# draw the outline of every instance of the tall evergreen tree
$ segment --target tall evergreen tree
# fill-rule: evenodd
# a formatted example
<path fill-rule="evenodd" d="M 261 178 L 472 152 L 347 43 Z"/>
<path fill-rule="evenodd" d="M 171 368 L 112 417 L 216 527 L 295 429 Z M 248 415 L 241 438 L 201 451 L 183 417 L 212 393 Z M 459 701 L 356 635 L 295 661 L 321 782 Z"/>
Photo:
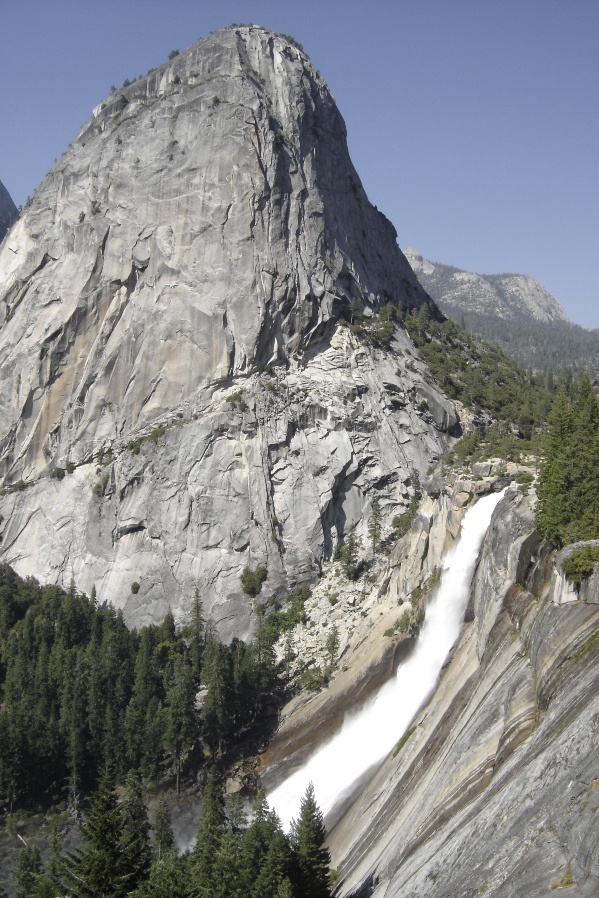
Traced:
<path fill-rule="evenodd" d="M 189 629 L 191 665 L 194 678 L 196 685 L 200 686 L 202 662 L 204 647 L 204 634 L 205 622 L 203 616 L 203 606 L 200 598 L 198 589 L 196 589 L 193 603 L 191 620 Z"/>
<path fill-rule="evenodd" d="M 43 883 L 45 879 L 43 872 L 39 851 L 36 847 L 27 846 L 19 854 L 13 873 L 13 898 L 42 898 L 47 891 L 47 883 Z"/>
<path fill-rule="evenodd" d="M 355 531 L 355 527 L 351 527 L 346 535 L 341 554 L 342 565 L 347 578 L 351 580 L 355 579 L 357 570 L 358 552 L 359 543 Z"/>
<path fill-rule="evenodd" d="M 98 790 L 95 794 L 86 819 L 80 828 L 84 844 L 83 848 L 60 858 L 59 875 L 62 884 L 71 898 L 124 898 L 135 884 L 136 872 L 128 866 L 128 860 L 123 854 L 123 820 L 117 801 L 113 780 L 106 775 L 101 781 Z"/>
<path fill-rule="evenodd" d="M 215 860 L 226 829 L 224 786 L 221 776 L 216 766 L 212 766 L 209 771 L 206 785 L 203 796 L 203 803 L 202 816 L 198 829 L 197 838 L 192 854 L 192 862 L 193 884 L 195 888 L 205 890 L 208 895 L 214 884 L 213 875 Z"/>
<path fill-rule="evenodd" d="M 297 857 L 299 869 L 300 891 L 302 898 L 330 898 L 330 889 L 328 884 L 330 857 L 329 850 L 323 847 L 326 835 L 323 815 L 316 802 L 313 784 L 310 783 L 301 802 L 299 819 L 292 824 L 291 839 L 292 845 Z"/>
<path fill-rule="evenodd" d="M 221 747 L 225 735 L 229 733 L 232 727 L 232 714 L 234 710 L 232 661 L 230 652 L 220 641 L 213 624 L 209 623 L 206 629 L 206 639 L 202 680 L 207 688 L 207 692 L 202 710 L 202 733 L 209 745 L 215 750 Z"/>
<path fill-rule="evenodd" d="M 184 754 L 192 748 L 198 736 L 198 717 L 195 706 L 195 691 L 193 675 L 190 667 L 184 657 L 177 656 L 174 663 L 172 678 L 166 697 L 166 726 L 164 736 L 164 743 L 171 757 L 176 777 L 177 795 L 180 791 L 180 781 L 181 765 Z"/>
<path fill-rule="evenodd" d="M 150 870 L 152 857 L 149 838 L 150 826 L 140 780 L 137 774 L 131 772 L 127 775 L 125 798 L 119 808 L 122 820 L 120 846 L 123 862 L 126 866 L 129 877 L 129 887 L 134 888 L 141 882 L 147 880 Z"/>
<path fill-rule="evenodd" d="M 371 513 L 368 526 L 368 530 L 371 540 L 373 553 L 375 553 L 381 535 L 382 525 L 382 516 L 379 499 L 377 498 L 373 500 Z"/>
<path fill-rule="evenodd" d="M 164 858 L 166 854 L 174 848 L 174 837 L 170 812 L 168 806 L 165 796 L 161 795 L 158 802 L 153 826 L 154 834 L 154 848 L 157 860 L 160 861 Z"/>

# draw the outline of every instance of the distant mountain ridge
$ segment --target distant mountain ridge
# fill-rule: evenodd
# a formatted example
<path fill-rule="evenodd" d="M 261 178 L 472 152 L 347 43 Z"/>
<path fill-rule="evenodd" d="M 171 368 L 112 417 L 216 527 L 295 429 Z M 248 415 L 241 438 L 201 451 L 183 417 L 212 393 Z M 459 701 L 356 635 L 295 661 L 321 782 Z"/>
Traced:
<path fill-rule="evenodd" d="M 0 242 L 2 241 L 7 231 L 18 212 L 17 208 L 8 192 L 0 180 Z"/>
<path fill-rule="evenodd" d="M 467 328 L 494 343 L 523 366 L 537 369 L 570 367 L 599 369 L 599 330 L 589 331 L 570 321 L 558 300 L 538 281 L 527 275 L 506 273 L 494 275 L 486 275 L 465 271 L 453 266 L 427 260 L 413 246 L 405 249 L 405 255 L 422 285 L 448 316 L 463 323 Z"/>

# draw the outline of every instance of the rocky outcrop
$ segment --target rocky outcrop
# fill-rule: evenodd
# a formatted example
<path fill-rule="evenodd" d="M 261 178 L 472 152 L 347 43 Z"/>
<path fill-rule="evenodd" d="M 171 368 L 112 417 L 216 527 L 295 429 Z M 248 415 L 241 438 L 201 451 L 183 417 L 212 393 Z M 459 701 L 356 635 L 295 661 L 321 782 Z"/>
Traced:
<path fill-rule="evenodd" d="M 17 215 L 18 211 L 11 197 L 0 180 L 0 244 L 10 226 Z"/>
<path fill-rule="evenodd" d="M 599 612 L 596 604 L 562 595 L 553 559 L 532 528 L 531 497 L 522 497 L 512 488 L 496 509 L 475 576 L 469 619 L 433 697 L 415 721 L 413 733 L 395 757 L 390 756 L 330 834 L 330 846 L 341 875 L 339 894 L 396 898 L 414 894 L 431 896 L 546 895 L 559 888 L 561 894 L 590 896 L 599 893 L 599 865 L 596 849 L 597 768 L 596 749 L 599 688 L 596 659 Z"/>
<path fill-rule="evenodd" d="M 258 27 L 239 27 L 217 32 L 105 101 L 41 185 L 0 249 L 0 470 L 7 490 L 0 501 L 2 557 L 21 574 L 77 586 L 121 607 L 131 625 L 160 619 L 169 607 L 182 618 L 197 586 L 225 636 L 250 633 L 252 602 L 240 593 L 239 574 L 244 566 L 268 565 L 265 593 L 283 595 L 296 583 L 314 577 L 348 525 L 360 520 L 376 494 L 388 516 L 406 507 L 412 466 L 423 474 L 458 427 L 456 412 L 415 358 L 409 372 L 397 373 L 397 355 L 413 358 L 413 346 L 400 328 L 389 353 L 362 345 L 338 320 L 356 298 L 370 316 L 388 302 L 415 307 L 427 298 L 397 246 L 393 226 L 368 202 L 347 151 L 344 123 L 323 81 L 301 50 L 288 40 Z"/>

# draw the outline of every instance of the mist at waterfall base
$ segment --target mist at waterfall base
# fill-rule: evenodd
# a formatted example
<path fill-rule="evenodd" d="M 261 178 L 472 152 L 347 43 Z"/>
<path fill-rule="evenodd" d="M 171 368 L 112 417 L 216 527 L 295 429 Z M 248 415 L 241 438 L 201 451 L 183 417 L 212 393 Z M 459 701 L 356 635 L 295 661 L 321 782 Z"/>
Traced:
<path fill-rule="evenodd" d="M 325 817 L 332 809 L 352 792 L 352 786 L 372 767 L 383 760 L 398 742 L 433 691 L 446 658 L 459 635 L 468 601 L 471 583 L 478 555 L 494 509 L 503 496 L 503 492 L 484 497 L 468 510 L 463 520 L 458 541 L 444 559 L 441 583 L 427 606 L 425 618 L 414 651 L 398 668 L 396 673 L 359 712 L 346 715 L 341 730 L 309 758 L 304 765 L 267 796 L 269 804 L 279 816 L 285 829 L 289 828 L 292 818 L 298 818 L 301 799 L 311 781 L 314 786 L 316 799 Z"/>

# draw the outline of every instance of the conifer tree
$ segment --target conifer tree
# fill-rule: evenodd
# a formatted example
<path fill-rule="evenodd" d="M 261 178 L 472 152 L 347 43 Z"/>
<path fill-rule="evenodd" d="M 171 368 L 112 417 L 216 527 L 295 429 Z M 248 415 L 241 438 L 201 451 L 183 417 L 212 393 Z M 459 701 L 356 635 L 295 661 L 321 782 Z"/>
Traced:
<path fill-rule="evenodd" d="M 195 705 L 195 692 L 193 676 L 191 669 L 185 658 L 177 656 L 175 660 L 171 683 L 168 689 L 166 697 L 166 727 L 164 735 L 164 743 L 171 757 L 176 777 L 177 795 L 180 791 L 180 776 L 182 759 L 184 755 L 195 743 L 198 733 L 198 720 Z"/>
<path fill-rule="evenodd" d="M 122 820 L 120 846 L 122 860 L 128 870 L 130 888 L 133 888 L 148 877 L 151 865 L 151 851 L 149 837 L 150 825 L 139 776 L 132 771 L 127 775 L 125 798 L 119 808 Z"/>
<path fill-rule="evenodd" d="M 63 886 L 71 898 L 124 898 L 134 884 L 136 872 L 130 869 L 122 852 L 123 838 L 123 819 L 119 808 L 112 778 L 104 775 L 94 797 L 85 821 L 80 828 L 84 844 L 83 848 L 60 858 L 59 876 Z"/>
<path fill-rule="evenodd" d="M 209 771 L 206 785 L 203 796 L 203 805 L 202 816 L 198 829 L 196 844 L 193 849 L 192 858 L 193 885 L 197 889 L 211 890 L 213 883 L 213 875 L 215 859 L 226 829 L 224 786 L 221 776 L 216 766 L 212 766 Z"/>
<path fill-rule="evenodd" d="M 232 681 L 233 677 L 230 652 L 220 641 L 213 623 L 208 623 L 206 630 L 206 639 L 202 680 L 207 689 L 207 693 L 202 710 L 202 735 L 215 751 L 220 747 L 224 737 L 230 730 L 232 721 L 231 716 L 234 709 Z"/>
<path fill-rule="evenodd" d="M 380 538 L 382 527 L 382 517 L 379 498 L 373 499 L 371 514 L 368 526 L 368 530 L 372 544 L 372 550 L 374 554 Z"/>
<path fill-rule="evenodd" d="M 62 847 L 62 841 L 60 831 L 60 827 L 58 819 L 55 819 L 52 825 L 50 835 L 50 848 L 49 871 L 50 876 L 53 880 L 58 875 L 59 859 Z"/>
<path fill-rule="evenodd" d="M 41 898 L 46 891 L 40 855 L 38 849 L 27 845 L 19 854 L 13 873 L 13 881 L 14 887 L 13 898 Z"/>
<path fill-rule="evenodd" d="M 201 677 L 202 659 L 204 647 L 204 630 L 205 624 L 203 616 L 203 607 L 199 592 L 196 588 L 192 610 L 192 615 L 190 627 L 190 654 L 192 670 L 196 685 L 199 686 Z"/>
<path fill-rule="evenodd" d="M 337 625 L 333 624 L 328 634 L 326 644 L 326 650 L 329 656 L 329 663 L 333 666 L 335 659 L 339 647 L 339 633 Z"/>
<path fill-rule="evenodd" d="M 326 835 L 323 815 L 316 802 L 313 784 L 310 783 L 301 802 L 299 820 L 292 822 L 291 838 L 292 846 L 297 857 L 299 869 L 300 891 L 302 898 L 330 898 L 330 891 L 328 882 L 330 858 L 329 850 L 323 847 Z"/>
<path fill-rule="evenodd" d="M 359 543 L 355 531 L 355 527 L 351 527 L 345 539 L 341 554 L 342 565 L 347 578 L 351 580 L 355 579 L 357 566 Z"/>
<path fill-rule="evenodd" d="M 165 796 L 161 795 L 157 805 L 153 828 L 154 834 L 154 847 L 157 860 L 162 861 L 166 854 L 174 848 L 174 836 L 172 828 L 171 816 Z"/>
<path fill-rule="evenodd" d="M 242 878 L 242 871 L 240 865 L 240 835 L 227 828 L 223 833 L 216 851 L 210 878 L 210 898 L 246 898 L 247 894 Z"/>
<path fill-rule="evenodd" d="M 291 848 L 281 828 L 277 826 L 270 838 L 266 852 L 261 861 L 258 874 L 251 886 L 251 898 L 278 898 L 279 895 L 288 893 L 293 896 L 293 892 L 290 879 L 293 867 L 293 861 Z"/>

